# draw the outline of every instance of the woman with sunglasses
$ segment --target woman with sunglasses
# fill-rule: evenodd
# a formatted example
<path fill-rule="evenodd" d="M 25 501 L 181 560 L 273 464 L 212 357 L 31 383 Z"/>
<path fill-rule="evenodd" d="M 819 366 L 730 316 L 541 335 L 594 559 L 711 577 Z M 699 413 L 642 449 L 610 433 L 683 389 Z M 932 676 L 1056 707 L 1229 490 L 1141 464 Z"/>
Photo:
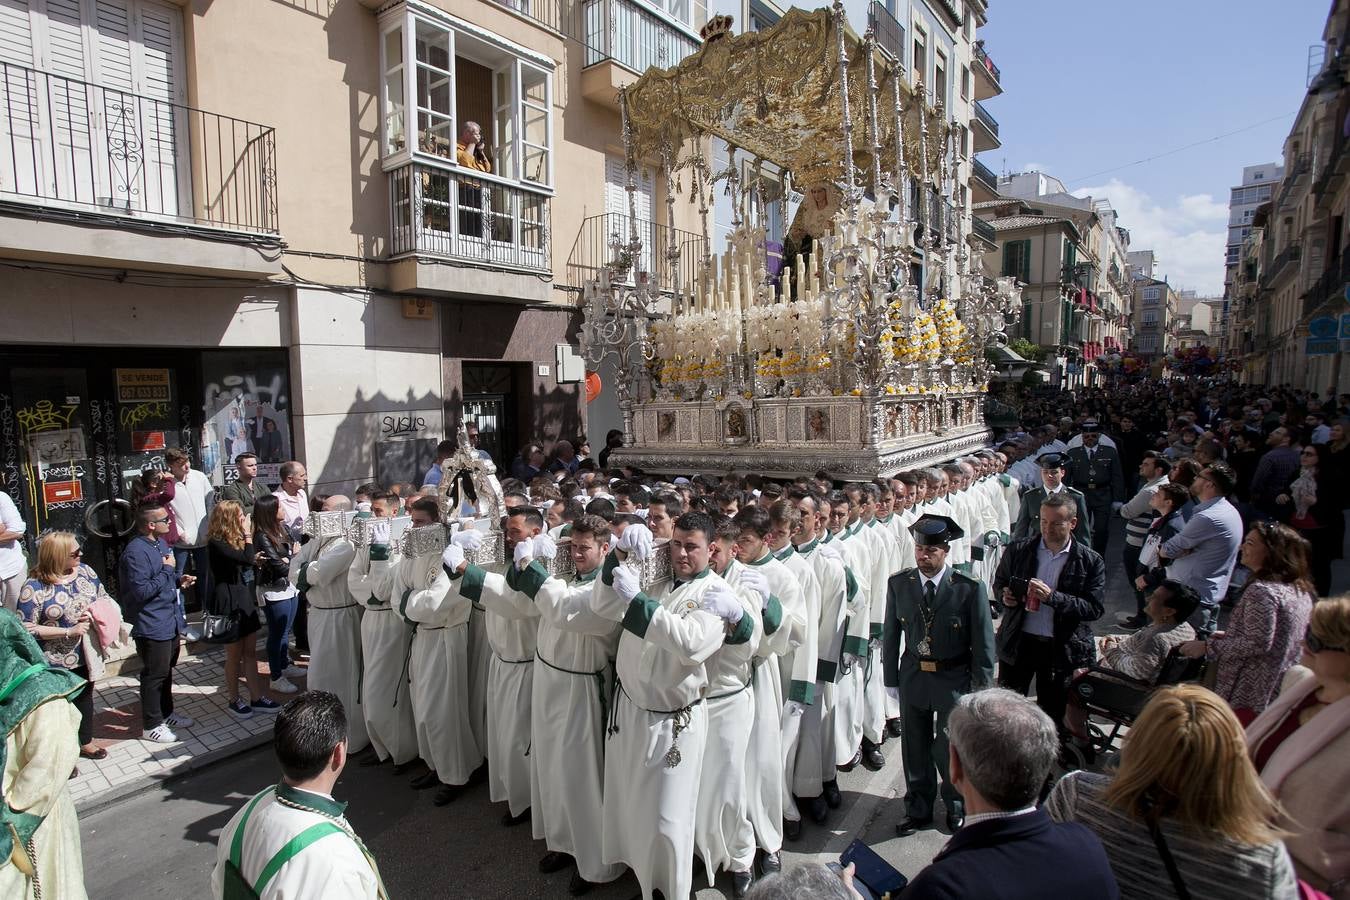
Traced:
<path fill-rule="evenodd" d="M 95 627 L 88 609 L 99 598 L 110 599 L 95 572 L 82 562 L 82 553 L 75 535 L 71 532 L 55 530 L 44 533 L 37 542 L 37 560 L 20 594 L 17 610 L 27 629 L 37 640 L 49 665 L 69 670 L 87 682 L 71 699 L 82 717 L 79 728 L 80 757 L 97 760 L 106 759 L 107 751 L 93 742 L 94 710 L 94 683 L 104 672 L 103 650 L 96 639 Z"/>
<path fill-rule="evenodd" d="M 1302 667 L 1292 670 L 1285 689 L 1247 729 L 1248 746 L 1263 782 L 1288 812 L 1290 837 L 1285 841 L 1300 877 L 1338 900 L 1350 898 L 1350 762 L 1350 594 L 1319 602 L 1313 610 L 1304 641 Z"/>
<path fill-rule="evenodd" d="M 1279 523 L 1259 521 L 1249 529 L 1240 547 L 1240 560 L 1251 574 L 1238 600 L 1225 632 L 1181 645 L 1180 653 L 1191 658 L 1205 657 L 1217 666 L 1214 691 L 1228 701 L 1243 722 L 1248 722 L 1267 707 L 1277 693 L 1281 677 L 1299 661 L 1300 641 L 1316 598 L 1308 573 L 1308 543 L 1294 529 Z"/>

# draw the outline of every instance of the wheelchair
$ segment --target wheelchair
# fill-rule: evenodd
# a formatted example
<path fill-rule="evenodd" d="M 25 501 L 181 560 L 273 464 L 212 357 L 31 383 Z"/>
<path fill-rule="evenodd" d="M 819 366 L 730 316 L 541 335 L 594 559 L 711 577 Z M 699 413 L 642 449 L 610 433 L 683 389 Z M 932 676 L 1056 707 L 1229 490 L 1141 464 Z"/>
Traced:
<path fill-rule="evenodd" d="M 1205 659 L 1192 659 L 1181 655 L 1178 647 L 1174 647 L 1167 655 L 1155 680 L 1150 682 L 1135 678 L 1095 665 L 1073 682 L 1070 689 L 1087 713 L 1090 755 L 1070 739 L 1063 742 L 1064 763 L 1069 770 L 1090 768 L 1094 758 L 1105 757 L 1118 751 L 1118 739 L 1122 731 L 1130 726 L 1141 712 L 1154 691 L 1160 688 L 1197 680 L 1201 677 L 1205 664 Z M 1094 717 L 1110 724 L 1104 726 L 1093 721 Z"/>

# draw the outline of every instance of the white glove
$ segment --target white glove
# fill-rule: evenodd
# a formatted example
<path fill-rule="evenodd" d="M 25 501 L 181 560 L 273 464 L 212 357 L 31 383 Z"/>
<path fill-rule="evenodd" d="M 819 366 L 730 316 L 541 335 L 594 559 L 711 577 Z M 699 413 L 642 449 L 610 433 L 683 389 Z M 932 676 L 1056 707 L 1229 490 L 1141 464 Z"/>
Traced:
<path fill-rule="evenodd" d="M 985 547 L 997 547 L 1001 544 L 999 533 L 996 531 L 991 530 L 984 535 L 983 542 Z"/>
<path fill-rule="evenodd" d="M 626 602 L 631 602 L 641 589 L 639 576 L 636 570 L 629 566 L 621 565 L 615 568 L 613 572 L 613 586 L 617 595 Z"/>
<path fill-rule="evenodd" d="M 443 553 L 442 558 L 445 568 L 451 572 L 457 572 L 460 566 L 466 562 L 465 553 L 462 547 L 452 543 L 446 547 Z"/>
<path fill-rule="evenodd" d="M 550 560 L 556 557 L 558 547 L 555 541 L 547 533 L 542 533 L 532 539 L 532 543 L 533 555 L 535 559 L 545 559 Z"/>
<path fill-rule="evenodd" d="M 361 513 L 370 513 L 372 510 L 372 504 L 367 501 L 363 501 L 356 504 L 356 512 Z"/>
<path fill-rule="evenodd" d="M 515 564 L 518 569 L 525 569 L 534 558 L 533 551 L 533 543 L 531 539 L 526 539 L 517 543 L 514 548 L 513 555 Z"/>
<path fill-rule="evenodd" d="M 370 543 L 387 545 L 390 541 L 391 531 L 391 522 L 387 519 L 378 519 L 371 522 L 369 528 Z"/>
<path fill-rule="evenodd" d="M 846 652 L 842 654 L 842 660 L 844 664 L 850 667 L 861 664 L 865 661 L 860 657 L 852 653 Z"/>
<path fill-rule="evenodd" d="M 885 690 L 887 696 L 898 705 L 900 702 L 900 696 L 898 687 L 886 687 Z"/>
<path fill-rule="evenodd" d="M 472 528 L 458 530 L 451 538 L 451 543 L 467 552 L 477 551 L 484 544 L 484 536 L 482 532 Z"/>
<path fill-rule="evenodd" d="M 653 546 L 653 537 L 649 528 L 645 525 L 635 523 L 626 526 L 616 545 L 616 549 L 633 556 L 640 561 L 644 561 L 650 558 Z"/>
<path fill-rule="evenodd" d="M 843 562 L 843 555 L 839 548 L 833 543 L 821 543 L 817 545 L 816 550 L 823 556 L 827 558 Z"/>
<path fill-rule="evenodd" d="M 744 614 L 744 608 L 734 593 L 727 586 L 716 584 L 706 591 L 702 603 L 702 608 L 712 613 L 731 625 L 737 625 Z"/>
<path fill-rule="evenodd" d="M 1111 510 L 1113 514 L 1117 513 L 1125 504 L 1121 501 L 1113 501 L 1111 506 Z"/>
<path fill-rule="evenodd" d="M 806 709 L 805 705 L 797 701 L 791 700 L 785 702 L 783 712 L 789 716 L 799 716 L 803 715 Z"/>
<path fill-rule="evenodd" d="M 772 592 L 771 587 L 766 577 L 757 569 L 745 566 L 741 571 L 739 581 L 740 586 L 749 590 L 758 595 L 761 609 L 767 604 Z"/>

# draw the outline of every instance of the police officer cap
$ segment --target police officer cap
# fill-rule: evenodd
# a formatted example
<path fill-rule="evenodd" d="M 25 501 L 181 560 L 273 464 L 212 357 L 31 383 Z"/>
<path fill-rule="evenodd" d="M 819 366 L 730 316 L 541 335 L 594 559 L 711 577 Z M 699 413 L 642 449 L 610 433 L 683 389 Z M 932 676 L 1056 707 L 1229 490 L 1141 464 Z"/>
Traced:
<path fill-rule="evenodd" d="M 1051 452 L 1040 455 L 1036 460 L 1041 468 L 1063 468 L 1065 465 L 1065 458 L 1064 454 L 1057 452 Z"/>
<path fill-rule="evenodd" d="M 964 532 L 954 520 L 947 516 L 928 514 L 920 516 L 910 528 L 916 544 L 926 546 L 943 545 L 964 537 Z"/>
<path fill-rule="evenodd" d="M 1100 426 L 1098 422 L 1094 420 L 1084 421 L 1081 427 L 1081 431 L 1085 434 L 1092 433 L 1100 433 Z"/>

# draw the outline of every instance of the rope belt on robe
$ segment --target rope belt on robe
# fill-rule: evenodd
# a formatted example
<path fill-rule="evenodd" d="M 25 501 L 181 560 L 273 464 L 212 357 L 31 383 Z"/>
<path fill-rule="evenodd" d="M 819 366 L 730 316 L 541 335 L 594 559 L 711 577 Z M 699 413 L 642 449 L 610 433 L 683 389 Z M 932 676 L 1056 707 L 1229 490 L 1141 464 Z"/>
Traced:
<path fill-rule="evenodd" d="M 609 663 L 598 671 L 590 672 L 569 669 L 553 664 L 540 654 L 536 653 L 536 658 L 545 665 L 557 671 L 576 676 L 592 678 L 595 684 L 602 715 L 601 722 L 610 722 L 610 705 L 605 683 L 605 679 L 612 667 Z"/>
<path fill-rule="evenodd" d="M 692 719 L 692 711 L 694 707 L 703 703 L 705 698 L 700 697 L 685 706 L 675 710 L 664 711 L 647 709 L 638 704 L 623 687 L 622 682 L 616 675 L 615 683 L 617 689 L 623 693 L 634 705 L 650 714 L 669 717 L 673 724 L 672 745 L 665 755 L 666 768 L 675 768 L 682 759 L 677 744 L 679 736 L 689 725 Z M 617 717 L 617 701 L 611 714 L 611 723 L 608 733 L 610 737 L 619 732 Z"/>

